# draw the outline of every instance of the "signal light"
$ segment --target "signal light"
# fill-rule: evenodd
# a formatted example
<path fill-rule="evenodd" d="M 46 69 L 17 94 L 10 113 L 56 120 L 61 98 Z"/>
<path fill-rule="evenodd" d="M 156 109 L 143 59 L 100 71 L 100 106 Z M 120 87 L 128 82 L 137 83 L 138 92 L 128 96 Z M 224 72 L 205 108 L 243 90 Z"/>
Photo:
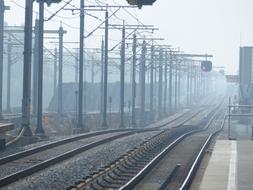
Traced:
<path fill-rule="evenodd" d="M 201 64 L 201 70 L 206 72 L 210 72 L 212 69 L 212 62 L 210 61 L 202 61 Z"/>
<path fill-rule="evenodd" d="M 127 0 L 127 2 L 131 5 L 137 5 L 140 9 L 144 4 L 144 6 L 147 5 L 153 5 L 153 3 L 157 0 Z"/>

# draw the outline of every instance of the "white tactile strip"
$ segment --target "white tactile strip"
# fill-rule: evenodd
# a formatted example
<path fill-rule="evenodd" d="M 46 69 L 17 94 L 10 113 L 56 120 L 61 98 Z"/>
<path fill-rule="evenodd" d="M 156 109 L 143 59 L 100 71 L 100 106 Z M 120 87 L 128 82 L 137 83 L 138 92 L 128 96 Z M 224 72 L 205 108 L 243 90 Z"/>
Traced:
<path fill-rule="evenodd" d="M 230 161 L 229 174 L 228 179 L 228 183 L 227 190 L 237 190 L 237 143 L 236 141 L 232 141 L 231 144 L 231 148 Z"/>

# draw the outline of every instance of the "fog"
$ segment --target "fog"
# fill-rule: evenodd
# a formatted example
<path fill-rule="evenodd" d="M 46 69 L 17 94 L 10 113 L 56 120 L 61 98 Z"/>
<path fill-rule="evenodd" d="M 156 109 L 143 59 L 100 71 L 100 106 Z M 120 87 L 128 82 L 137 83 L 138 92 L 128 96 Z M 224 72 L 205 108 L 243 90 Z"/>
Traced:
<path fill-rule="evenodd" d="M 253 42 L 253 38 L 250 35 L 253 31 L 251 24 L 251 18 L 253 13 L 251 9 L 253 1 L 248 0 L 240 1 L 234 0 L 230 1 L 226 0 L 221 1 L 215 0 L 194 0 L 164 1 L 158 0 L 152 7 L 143 7 L 141 10 L 132 8 L 119 10 L 116 14 L 110 18 L 110 24 L 122 24 L 124 19 L 127 24 L 150 24 L 160 29 L 153 34 L 147 33 L 142 34 L 146 37 L 160 37 L 166 39 L 160 44 L 169 44 L 187 53 L 211 54 L 214 67 L 225 66 L 225 74 L 234 74 L 238 72 L 239 48 L 240 45 L 249 45 Z M 61 24 L 67 32 L 64 36 L 64 47 L 63 65 L 63 82 L 76 84 L 75 63 L 78 56 L 77 52 L 79 37 L 79 16 L 78 11 L 74 11 L 74 15 L 70 10 L 63 10 L 50 20 L 45 22 L 45 29 L 49 29 L 58 30 Z M 51 38 L 58 35 L 45 34 L 44 79 L 43 105 L 46 110 L 55 94 L 54 89 L 53 77 L 54 71 L 53 58 L 54 49 L 57 45 L 58 40 Z M 101 22 L 104 18 L 104 12 L 92 11 L 87 11 L 85 18 L 85 46 L 88 48 L 101 48 L 101 41 L 105 32 L 100 29 L 92 32 Z M 19 48 L 15 48 L 17 59 L 13 61 L 12 72 L 13 72 L 11 86 L 11 107 L 21 107 L 22 87 L 22 68 L 23 70 L 22 46 Z M 95 54 L 87 50 L 85 54 L 85 68 L 84 80 L 88 83 L 94 82 L 98 84 L 101 80 L 100 67 L 100 51 Z M 12 9 L 5 12 L 5 21 L 7 26 L 20 26 L 24 25 L 24 0 L 5 0 L 5 4 L 10 6 Z M 109 52 L 109 57 L 113 58 L 109 61 L 109 83 L 119 82 L 119 60 L 114 60 L 115 57 L 119 58 L 119 53 L 115 54 Z M 109 34 L 109 49 L 113 47 L 121 41 L 121 30 L 110 29 Z M 66 3 L 63 2 L 59 4 L 46 7 L 45 14 L 45 20 Z M 93 1 L 85 1 L 86 5 L 98 4 L 102 5 L 108 3 L 127 5 L 125 1 Z M 129 59 L 126 65 L 125 81 L 130 85 L 131 79 L 131 60 Z M 128 40 L 126 57 L 131 59 L 131 46 L 132 40 Z M 4 89 L 6 89 L 6 66 L 7 56 L 5 53 L 4 78 Z M 79 7 L 79 1 L 73 0 L 67 8 Z M 35 1 L 34 6 L 34 20 L 38 15 L 38 5 Z M 6 90 L 4 90 L 3 97 L 3 102 L 6 106 Z M 112 14 L 116 10 L 112 8 L 108 11 Z M 18 40 L 23 41 L 23 36 L 21 35 Z M 131 32 L 127 30 L 127 35 Z M 116 50 L 120 49 L 119 45 Z M 94 74 L 92 77 L 92 69 Z M 93 69 L 92 66 L 95 60 Z"/>

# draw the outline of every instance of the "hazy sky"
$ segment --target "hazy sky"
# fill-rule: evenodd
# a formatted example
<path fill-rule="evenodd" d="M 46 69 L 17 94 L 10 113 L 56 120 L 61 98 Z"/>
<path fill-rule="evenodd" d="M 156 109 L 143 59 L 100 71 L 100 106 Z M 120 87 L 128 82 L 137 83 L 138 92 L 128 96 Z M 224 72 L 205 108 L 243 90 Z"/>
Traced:
<path fill-rule="evenodd" d="M 162 37 L 166 39 L 166 43 L 175 46 L 188 53 L 208 53 L 214 55 L 213 62 L 215 66 L 226 66 L 226 73 L 236 73 L 238 69 L 239 50 L 239 46 L 249 46 L 253 45 L 253 0 L 157 0 L 153 7 L 145 7 L 140 10 L 135 10 L 129 9 L 132 15 L 137 16 L 140 21 L 145 24 L 152 24 L 161 29 L 155 33 L 154 37 Z M 45 28 L 58 29 L 60 20 L 63 20 L 63 26 L 68 32 L 64 39 L 67 41 L 78 41 L 78 24 L 79 26 L 78 14 L 72 15 L 70 11 L 64 10 L 59 15 L 52 20 L 45 23 Z M 6 12 L 5 18 L 9 25 L 21 25 L 24 21 L 24 9 L 17 5 L 24 6 L 25 0 L 5 0 L 5 4 L 11 6 L 11 10 Z M 122 23 L 121 19 L 125 19 L 128 24 L 136 24 L 137 22 L 132 16 L 122 9 L 117 13 L 117 17 L 112 17 L 110 23 Z M 100 47 L 100 43 L 102 31 L 97 31 L 94 35 L 86 40 L 87 47 Z M 86 35 L 97 27 L 100 21 L 87 15 L 86 18 Z M 120 31 L 110 31 L 110 37 L 111 41 L 110 44 L 111 48 L 120 38 Z M 124 0 L 103 1 L 87 0 L 85 3 L 89 5 L 99 2 L 110 2 L 116 4 L 126 4 Z M 58 4 L 46 9 L 53 12 L 65 3 Z M 87 12 L 93 14 L 102 19 L 105 13 Z M 79 0 L 73 0 L 71 4 L 78 6 Z M 45 11 L 45 18 L 52 14 Z M 38 10 L 35 2 L 35 12 Z M 72 44 L 72 47 L 77 46 Z"/>

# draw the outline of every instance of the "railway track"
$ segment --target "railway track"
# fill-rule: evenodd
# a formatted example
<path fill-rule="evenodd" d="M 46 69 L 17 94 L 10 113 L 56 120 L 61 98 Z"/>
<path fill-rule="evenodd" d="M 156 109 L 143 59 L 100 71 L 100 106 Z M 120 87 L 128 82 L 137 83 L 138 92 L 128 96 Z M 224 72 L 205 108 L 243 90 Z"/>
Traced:
<path fill-rule="evenodd" d="M 155 136 L 149 140 L 143 143 L 138 147 L 128 152 L 112 163 L 89 176 L 87 176 L 82 180 L 78 182 L 74 185 L 68 188 L 73 190 L 86 189 L 120 189 L 118 188 L 127 189 L 132 189 L 133 187 L 132 185 L 124 187 L 125 184 L 128 184 L 129 180 L 133 179 L 134 182 L 136 179 L 140 179 L 139 175 L 142 176 L 141 171 L 147 172 L 154 164 L 158 158 L 160 154 L 164 154 L 171 150 L 181 141 L 188 136 L 202 130 L 201 126 L 205 125 L 209 125 L 210 121 L 206 124 L 207 120 L 208 119 L 204 119 L 193 126 L 187 125 L 187 127 L 173 128 L 164 131 Z M 208 117 L 214 117 L 212 112 L 209 111 Z M 201 112 L 205 115 L 205 113 Z"/>
<path fill-rule="evenodd" d="M 201 110 L 200 108 L 199 111 L 187 111 L 182 114 L 175 117 L 170 120 L 165 120 L 159 123 L 150 125 L 151 126 L 146 128 L 140 129 L 124 129 L 106 130 L 88 133 L 83 134 L 72 137 L 70 137 L 59 140 L 31 148 L 27 150 L 16 152 L 18 153 L 13 153 L 9 155 L 0 157 L 0 165 L 16 160 L 22 158 L 41 152 L 47 150 L 70 143 L 84 139 L 98 136 L 107 134 L 128 131 L 144 132 L 146 131 L 159 130 L 165 128 L 178 126 L 182 125 L 190 119 L 198 114 Z"/>
<path fill-rule="evenodd" d="M 88 139 L 88 141 L 76 141 L 67 147 L 66 144 L 60 146 L 35 153 L 28 156 L 23 157 L 23 155 L 20 156 L 20 158 L 13 159 L 11 162 L 7 162 L 5 157 L 4 159 L 5 164 L 0 166 L 2 167 L 1 171 L 6 171 L 1 173 L 0 186 L 1 187 L 16 181 L 19 179 L 30 175 L 54 164 L 58 163 L 74 156 L 80 153 L 88 150 L 98 146 L 112 141 L 121 138 L 132 135 L 136 133 L 135 131 L 129 131 L 127 132 L 120 132 L 116 134 L 100 135 L 101 139 L 96 141 L 97 137 L 93 139 Z M 8 156 L 11 157 L 12 155 Z"/>
<path fill-rule="evenodd" d="M 197 112 L 184 114 L 172 120 L 167 122 L 160 125 L 155 128 L 148 128 L 140 130 L 133 129 L 119 130 L 102 131 L 88 134 L 85 134 L 51 143 L 34 148 L 14 154 L 4 157 L 0 159 L 0 167 L 4 168 L 5 172 L 0 173 L 0 188 L 14 182 L 22 178 L 29 176 L 50 166 L 59 163 L 80 153 L 112 141 L 118 139 L 138 133 L 142 133 L 151 131 L 156 130 L 161 130 L 163 132 L 162 128 L 168 125 L 172 124 L 176 122 L 182 125 L 193 117 L 199 114 L 200 111 Z M 100 138 L 100 141 L 95 139 Z M 176 120 L 182 120 L 179 122 Z"/>
<path fill-rule="evenodd" d="M 126 184 L 120 188 L 121 190 L 134 189 L 157 189 L 162 190 L 164 189 L 179 190 L 177 189 L 184 190 L 188 189 L 194 177 L 195 173 L 206 150 L 211 141 L 217 133 L 221 131 L 224 125 L 224 120 L 220 120 L 221 115 L 218 111 L 216 115 L 206 124 L 205 129 L 198 130 L 187 133 L 181 136 L 168 146 L 156 157 L 142 170 Z M 220 128 L 217 130 L 217 126 Z"/>
<path fill-rule="evenodd" d="M 216 131 L 209 135 L 205 142 L 203 144 L 197 155 L 191 165 L 189 171 L 188 169 L 187 174 L 182 183 L 180 187 L 180 190 L 185 190 L 189 189 L 189 188 L 193 181 L 194 177 L 196 174 L 200 164 L 201 164 L 202 159 L 204 156 L 206 150 L 213 139 L 219 133 L 224 129 L 226 117 L 225 115 L 224 118 L 223 118 L 219 129 L 216 129 Z"/>
<path fill-rule="evenodd" d="M 149 189 L 157 189 L 162 190 L 166 189 L 175 190 L 184 190 L 188 189 L 189 185 L 194 177 L 195 168 L 199 163 L 205 151 L 212 139 L 217 133 L 210 133 L 206 131 L 202 131 L 185 136 L 183 136 L 179 139 L 177 139 L 175 147 L 171 150 L 167 149 L 160 155 L 150 163 L 150 169 L 142 171 L 143 172 L 138 175 L 139 179 L 135 178 L 123 187 L 120 189 L 132 189 L 136 190 Z M 210 127 L 214 124 L 212 123 Z"/>

